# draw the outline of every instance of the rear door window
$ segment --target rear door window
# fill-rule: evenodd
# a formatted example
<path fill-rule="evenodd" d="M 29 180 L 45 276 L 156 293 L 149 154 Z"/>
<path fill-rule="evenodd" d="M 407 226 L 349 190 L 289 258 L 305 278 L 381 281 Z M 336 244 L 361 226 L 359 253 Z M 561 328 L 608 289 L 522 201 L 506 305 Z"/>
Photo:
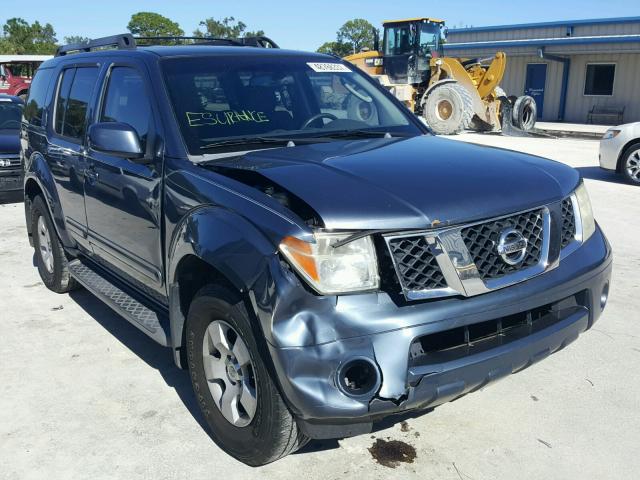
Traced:
<path fill-rule="evenodd" d="M 61 135 L 77 141 L 82 141 L 86 132 L 87 122 L 87 112 L 92 93 L 95 86 L 98 74 L 98 67 L 80 67 L 72 69 L 65 69 L 62 74 L 56 102 L 55 123 L 55 131 Z"/>

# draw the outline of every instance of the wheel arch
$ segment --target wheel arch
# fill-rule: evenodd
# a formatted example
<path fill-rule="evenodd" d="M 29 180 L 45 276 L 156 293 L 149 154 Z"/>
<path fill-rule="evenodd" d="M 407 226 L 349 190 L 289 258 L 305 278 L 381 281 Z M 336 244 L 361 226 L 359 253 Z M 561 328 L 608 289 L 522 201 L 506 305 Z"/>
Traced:
<path fill-rule="evenodd" d="M 174 352 L 174 359 L 180 368 L 184 365 L 181 352 L 184 345 L 184 328 L 190 304 L 196 293 L 205 285 L 212 284 L 220 285 L 238 293 L 252 315 L 256 314 L 252 297 L 254 286 L 260 279 L 270 275 L 270 267 L 277 248 L 262 231 L 243 217 L 226 209 L 209 205 L 197 208 L 184 218 L 173 234 L 167 264 L 167 273 L 170 309 L 171 344 Z"/>
<path fill-rule="evenodd" d="M 618 173 L 622 172 L 622 164 L 625 158 L 628 151 L 632 148 L 636 146 L 640 146 L 640 138 L 634 138 L 625 144 L 620 150 L 616 166 L 616 170 Z"/>

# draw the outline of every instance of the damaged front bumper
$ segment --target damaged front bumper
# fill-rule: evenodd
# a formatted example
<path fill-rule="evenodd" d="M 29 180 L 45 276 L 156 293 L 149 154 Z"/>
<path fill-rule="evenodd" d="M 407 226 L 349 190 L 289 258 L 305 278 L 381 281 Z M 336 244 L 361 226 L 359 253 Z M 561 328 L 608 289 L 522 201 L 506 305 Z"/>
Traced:
<path fill-rule="evenodd" d="M 598 228 L 596 233 L 576 251 L 564 259 L 558 268 L 519 284 L 479 296 L 467 298 L 452 298 L 397 306 L 383 293 L 311 299 L 306 295 L 281 297 L 272 312 L 271 336 L 268 344 L 282 391 L 302 430 L 312 438 L 338 438 L 370 432 L 374 422 L 392 414 L 421 410 L 447 402 L 530 365 L 567 345 L 595 323 L 606 304 L 612 265 L 611 248 Z M 349 395 L 341 387 L 340 376 L 344 366 L 355 360 L 368 360 L 378 375 L 374 388 L 366 394 Z"/>

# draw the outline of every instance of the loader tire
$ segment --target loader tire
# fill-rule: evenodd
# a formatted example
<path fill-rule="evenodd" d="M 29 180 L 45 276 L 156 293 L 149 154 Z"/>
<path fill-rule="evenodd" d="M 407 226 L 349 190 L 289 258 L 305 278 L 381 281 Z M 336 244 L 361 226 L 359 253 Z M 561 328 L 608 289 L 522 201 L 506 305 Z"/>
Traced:
<path fill-rule="evenodd" d="M 519 96 L 513 105 L 512 115 L 513 121 L 513 125 L 517 128 L 524 131 L 529 131 L 533 129 L 535 125 L 537 117 L 537 108 L 535 100 L 530 96 Z"/>
<path fill-rule="evenodd" d="M 474 113 L 473 110 L 473 101 L 471 96 L 464 87 L 457 83 L 446 83 L 436 87 L 427 95 L 423 104 L 423 116 L 428 126 L 432 129 L 435 134 L 444 135 L 455 135 L 470 127 Z"/>

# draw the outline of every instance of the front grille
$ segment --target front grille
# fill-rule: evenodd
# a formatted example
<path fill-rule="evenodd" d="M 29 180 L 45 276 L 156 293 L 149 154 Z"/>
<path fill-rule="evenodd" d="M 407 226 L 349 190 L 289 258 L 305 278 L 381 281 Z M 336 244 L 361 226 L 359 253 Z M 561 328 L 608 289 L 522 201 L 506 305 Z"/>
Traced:
<path fill-rule="evenodd" d="M 543 210 L 536 210 L 468 227 L 461 230 L 462 238 L 474 261 L 482 280 L 495 279 L 522 269 L 533 266 L 539 263 L 541 257 L 543 244 Z M 527 241 L 526 254 L 523 260 L 518 265 L 510 265 L 505 262 L 498 253 L 497 248 L 501 232 L 509 227 L 513 227 L 520 231 Z"/>
<path fill-rule="evenodd" d="M 562 201 L 562 222 L 561 243 L 561 247 L 563 248 L 570 244 L 575 239 L 576 233 L 576 228 L 575 215 L 572 201 L 570 197 Z"/>
<path fill-rule="evenodd" d="M 418 291 L 442 288 L 446 288 L 447 284 L 434 256 L 424 236 L 413 236 L 411 237 L 396 238 L 388 241 L 389 248 L 395 265 L 399 275 L 399 279 L 403 288 L 410 291 Z"/>

